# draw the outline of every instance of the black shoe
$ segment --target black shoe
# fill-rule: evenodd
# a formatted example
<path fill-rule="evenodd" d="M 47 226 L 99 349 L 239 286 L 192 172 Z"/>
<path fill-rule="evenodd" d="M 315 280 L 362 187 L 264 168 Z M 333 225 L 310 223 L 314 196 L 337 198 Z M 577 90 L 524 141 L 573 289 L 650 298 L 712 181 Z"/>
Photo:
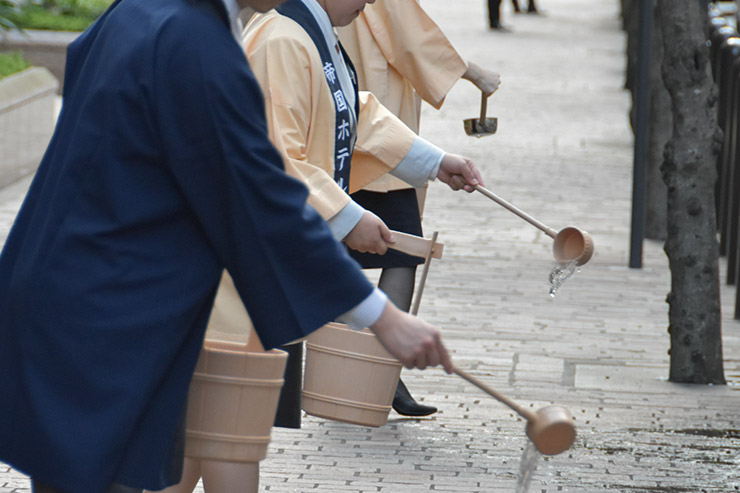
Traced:
<path fill-rule="evenodd" d="M 392 404 L 393 409 L 399 414 L 407 416 L 426 416 L 437 412 L 437 408 L 417 403 L 411 395 L 403 382 L 399 378 L 399 380 Z"/>
<path fill-rule="evenodd" d="M 491 25 L 490 26 L 490 30 L 505 33 L 511 32 L 511 30 L 507 27 L 499 23 L 495 23 Z"/>

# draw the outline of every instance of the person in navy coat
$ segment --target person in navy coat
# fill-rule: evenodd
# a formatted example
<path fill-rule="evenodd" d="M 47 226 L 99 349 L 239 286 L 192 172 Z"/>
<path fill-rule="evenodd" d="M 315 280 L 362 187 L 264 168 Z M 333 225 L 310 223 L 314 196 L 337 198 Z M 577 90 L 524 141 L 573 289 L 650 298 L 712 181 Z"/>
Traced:
<path fill-rule="evenodd" d="M 262 94 L 236 39 L 238 7 L 271 8 L 277 0 L 118 0 L 69 47 L 61 114 L 54 134 L 0 256 L 0 459 L 32 477 L 35 492 L 94 493 L 158 490 L 179 482 L 182 464 L 182 427 L 187 392 L 222 270 L 229 270 L 261 340 L 267 349 L 298 339 L 334 319 L 371 328 L 391 353 L 410 369 L 443 364 L 448 373 L 453 367 L 436 328 L 397 309 L 371 284 L 313 209 L 306 205 L 307 188 L 285 174 L 281 158 L 268 139 Z"/>

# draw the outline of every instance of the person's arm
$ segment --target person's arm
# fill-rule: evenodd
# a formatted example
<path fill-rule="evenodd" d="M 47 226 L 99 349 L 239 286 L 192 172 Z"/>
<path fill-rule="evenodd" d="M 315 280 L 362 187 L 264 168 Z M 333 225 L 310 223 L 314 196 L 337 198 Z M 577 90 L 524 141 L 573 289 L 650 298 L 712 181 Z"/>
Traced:
<path fill-rule="evenodd" d="M 366 7 L 351 29 L 357 30 L 358 43 L 375 43 L 382 53 L 386 61 L 411 84 L 422 99 L 438 109 L 442 104 L 448 92 L 467 70 L 467 65 L 438 26 L 423 9 L 416 0 L 406 1 L 380 1 Z"/>
<path fill-rule="evenodd" d="M 486 97 L 490 96 L 499 88 L 501 81 L 500 74 L 487 69 L 485 69 L 472 62 L 468 62 L 467 71 L 461 76 L 472 83 L 481 90 Z"/>
<path fill-rule="evenodd" d="M 387 244 L 395 241 L 394 237 L 383 221 L 371 212 L 366 210 L 352 200 L 334 216 L 328 219 L 327 222 L 335 238 L 339 241 L 343 241 L 351 249 L 361 252 L 381 254 L 385 254 L 387 250 Z"/>
<path fill-rule="evenodd" d="M 453 373 L 454 365 L 445 346 L 442 341 L 440 331 L 423 320 L 399 309 L 393 303 L 388 302 L 380 318 L 370 327 L 385 348 L 408 368 L 414 368 L 423 369 L 430 366 L 442 365 L 447 373 Z"/>
<path fill-rule="evenodd" d="M 367 164 L 359 169 L 353 169 L 351 188 L 355 190 L 365 186 L 384 172 L 391 172 L 413 186 L 423 185 L 426 181 L 438 178 L 455 190 L 464 189 L 470 193 L 477 184 L 483 184 L 481 177 L 472 161 L 459 155 L 446 153 L 417 135 L 378 101 L 372 93 L 360 91 L 360 117 L 358 123 L 358 135 L 355 152 L 372 156 L 376 160 L 366 160 Z"/>
<path fill-rule="evenodd" d="M 453 372 L 453 364 L 447 350 L 442 341 L 439 330 L 417 317 L 398 309 L 378 288 L 359 305 L 338 319 L 343 322 L 347 323 L 354 329 L 369 327 L 384 347 L 407 368 L 414 368 L 423 369 L 430 366 L 436 366 L 441 364 L 448 373 Z"/>

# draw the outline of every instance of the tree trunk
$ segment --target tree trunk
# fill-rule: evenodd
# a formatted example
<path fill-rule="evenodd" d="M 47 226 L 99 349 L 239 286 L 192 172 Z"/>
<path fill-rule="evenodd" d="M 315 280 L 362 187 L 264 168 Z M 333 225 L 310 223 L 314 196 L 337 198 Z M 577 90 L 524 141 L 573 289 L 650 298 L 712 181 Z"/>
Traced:
<path fill-rule="evenodd" d="M 670 371 L 669 380 L 673 382 L 724 384 L 720 318 L 718 256 L 714 200 L 717 142 L 720 137 L 716 119 L 716 91 L 711 75 L 704 27 L 707 21 L 707 13 L 696 0 L 658 0 L 657 12 L 663 35 L 663 49 L 662 74 L 665 86 L 670 93 L 673 118 L 672 136 L 666 146 L 663 168 L 668 200 L 666 253 L 669 259 L 671 275 L 671 291 L 669 295 Z"/>
<path fill-rule="evenodd" d="M 661 74 L 661 64 L 663 56 L 662 35 L 658 14 L 654 12 L 651 44 L 650 83 L 650 110 L 646 173 L 646 204 L 645 228 L 644 233 L 646 238 L 657 240 L 665 240 L 667 236 L 667 191 L 662 175 L 661 167 L 664 158 L 663 154 L 665 146 L 671 136 L 673 121 L 670 96 L 664 85 Z"/>

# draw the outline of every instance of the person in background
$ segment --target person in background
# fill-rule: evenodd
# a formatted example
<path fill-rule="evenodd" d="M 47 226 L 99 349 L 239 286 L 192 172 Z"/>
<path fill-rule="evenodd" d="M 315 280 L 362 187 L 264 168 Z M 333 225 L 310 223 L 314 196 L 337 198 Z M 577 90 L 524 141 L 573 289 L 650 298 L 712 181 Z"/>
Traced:
<path fill-rule="evenodd" d="M 537 14 L 539 13 L 535 3 L 535 0 L 528 0 L 528 4 L 527 11 L 525 11 L 529 14 Z M 512 3 L 514 10 L 515 13 L 520 13 L 522 12 L 520 8 L 518 0 L 512 0 Z"/>
<path fill-rule="evenodd" d="M 487 0 L 488 10 L 489 26 L 491 30 L 497 30 L 501 32 L 508 32 L 511 30 L 501 24 L 501 14 L 500 9 L 502 1 L 500 0 Z M 527 14 L 538 14 L 539 13 L 534 0 L 528 0 Z M 518 0 L 512 0 L 512 4 L 514 13 L 522 13 Z"/>
<path fill-rule="evenodd" d="M 307 187 L 285 173 L 282 158 L 268 139 L 263 96 L 237 41 L 239 7 L 251 6 L 261 11 L 274 7 L 275 0 L 118 0 L 68 48 L 63 107 L 54 134 L 0 256 L 0 460 L 30 476 L 34 493 L 129 493 L 161 489 L 181 480 L 185 399 L 222 271 L 230 274 L 263 343 L 268 349 L 300 338 L 337 317 L 353 326 L 369 326 L 388 350 L 406 366 L 421 368 L 442 364 L 449 373 L 453 367 L 437 329 L 393 306 L 354 263 L 313 208 L 306 205 Z"/>
<path fill-rule="evenodd" d="M 437 175 L 454 189 L 474 190 L 470 184 L 481 179 L 471 161 L 458 155 L 445 153 L 419 136 L 381 104 L 373 94 L 357 91 L 354 86 L 357 76 L 334 32 L 334 27 L 346 25 L 360 13 L 367 2 L 360 0 L 347 1 L 345 5 L 337 0 L 290 0 L 273 12 L 253 17 L 245 30 L 244 49 L 257 78 L 265 92 L 270 136 L 285 158 L 288 172 L 303 179 L 312 191 L 309 201 L 329 223 L 336 238 L 345 242 L 353 251 L 388 255 L 388 227 L 373 213 L 360 205 L 348 195 L 389 172 L 419 187 Z M 285 9 L 297 10 L 298 14 L 289 17 Z"/>
<path fill-rule="evenodd" d="M 359 89 L 373 93 L 383 105 L 396 115 L 414 132 L 419 133 L 421 99 L 437 109 L 441 107 L 448 92 L 460 78 L 470 81 L 488 97 L 496 91 L 501 83 L 499 74 L 464 61 L 438 26 L 423 9 L 417 0 L 400 1 L 390 0 L 376 0 L 373 4 L 367 5 L 354 22 L 338 29 L 339 37 L 356 69 Z M 421 222 L 426 186 L 416 189 L 399 179 L 387 174 L 351 195 L 353 200 L 382 219 L 391 229 L 422 236 Z M 398 307 L 405 311 L 410 309 L 414 290 L 416 267 L 424 260 L 394 251 L 381 255 L 351 251 L 352 256 L 365 268 L 382 268 L 378 285 Z M 437 412 L 435 407 L 418 403 L 414 400 L 403 381 L 399 380 L 393 403 L 393 409 L 401 415 L 422 416 Z M 353 156 L 353 165 L 361 165 L 376 158 L 362 153 Z"/>
<path fill-rule="evenodd" d="M 497 30 L 503 32 L 507 32 L 510 30 L 501 24 L 501 16 L 500 9 L 502 0 L 487 0 L 489 27 L 492 30 Z"/>

